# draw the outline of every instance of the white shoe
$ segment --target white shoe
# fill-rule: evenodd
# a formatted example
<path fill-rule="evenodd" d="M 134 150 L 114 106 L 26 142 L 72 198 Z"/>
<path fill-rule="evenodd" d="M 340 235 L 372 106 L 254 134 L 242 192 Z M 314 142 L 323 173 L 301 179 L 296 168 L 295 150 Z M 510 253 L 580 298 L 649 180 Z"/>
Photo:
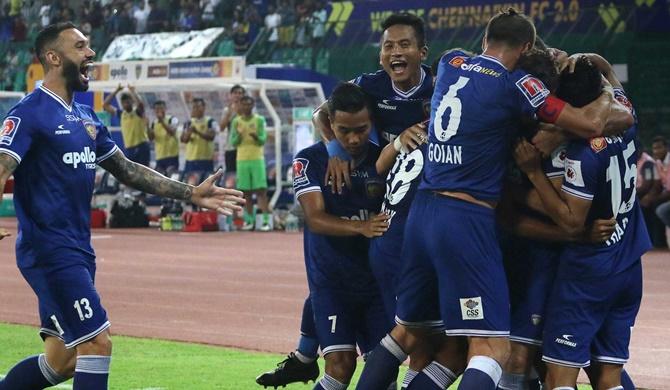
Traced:
<path fill-rule="evenodd" d="M 254 229 L 254 224 L 245 222 L 242 227 L 241 230 L 244 231 L 250 231 Z"/>
<path fill-rule="evenodd" d="M 263 224 L 258 230 L 263 232 L 267 232 L 271 231 L 271 228 L 269 224 Z"/>

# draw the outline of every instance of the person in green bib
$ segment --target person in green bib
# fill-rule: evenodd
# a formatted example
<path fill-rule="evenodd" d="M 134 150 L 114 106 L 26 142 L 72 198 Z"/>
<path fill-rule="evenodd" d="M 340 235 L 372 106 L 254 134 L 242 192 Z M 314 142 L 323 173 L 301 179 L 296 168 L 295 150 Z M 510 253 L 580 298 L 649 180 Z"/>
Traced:
<path fill-rule="evenodd" d="M 159 100 L 154 102 L 153 106 L 155 118 L 150 124 L 148 130 L 148 136 L 149 140 L 154 142 L 155 155 L 156 163 L 155 170 L 169 177 L 179 171 L 179 140 L 177 136 L 177 129 L 180 121 L 177 118 L 166 113 L 166 102 Z"/>
<path fill-rule="evenodd" d="M 219 125 L 215 119 L 205 115 L 206 104 L 202 98 L 193 98 L 191 117 L 189 121 L 185 123 L 183 132 L 181 136 L 181 141 L 186 144 L 186 151 L 184 173 L 184 180 L 188 183 L 199 183 L 210 174 L 214 171 L 213 159 L 214 155 L 214 139 L 219 130 Z"/>
<path fill-rule="evenodd" d="M 252 198 L 255 193 L 258 202 L 258 206 L 262 213 L 262 225 L 256 228 L 261 231 L 270 231 L 270 227 L 267 188 L 266 169 L 264 155 L 264 147 L 267 137 L 265 117 L 252 112 L 254 107 L 254 99 L 250 96 L 243 96 L 240 100 L 238 114 L 231 123 L 231 143 L 237 147 L 237 188 L 244 193 L 246 201 L 243 230 L 252 230 L 255 225 Z"/>
<path fill-rule="evenodd" d="M 115 91 L 107 96 L 103 104 L 103 109 L 111 115 L 119 117 L 121 126 L 125 154 L 131 161 L 136 162 L 145 166 L 149 166 L 150 160 L 150 148 L 143 102 L 137 94 L 133 85 L 128 85 L 128 93 L 122 93 L 120 100 L 122 109 L 115 108 L 111 103 L 114 98 L 123 88 L 122 84 L 119 84 Z"/>

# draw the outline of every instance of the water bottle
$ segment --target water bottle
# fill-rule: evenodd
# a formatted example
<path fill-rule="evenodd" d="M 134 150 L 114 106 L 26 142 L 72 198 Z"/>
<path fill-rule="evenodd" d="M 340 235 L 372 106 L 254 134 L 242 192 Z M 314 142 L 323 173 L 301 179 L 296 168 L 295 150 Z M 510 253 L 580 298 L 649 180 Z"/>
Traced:
<path fill-rule="evenodd" d="M 292 233 L 299 232 L 299 222 L 298 218 L 294 215 L 289 213 L 287 217 L 286 216 L 285 227 L 285 231 L 288 232 Z"/>

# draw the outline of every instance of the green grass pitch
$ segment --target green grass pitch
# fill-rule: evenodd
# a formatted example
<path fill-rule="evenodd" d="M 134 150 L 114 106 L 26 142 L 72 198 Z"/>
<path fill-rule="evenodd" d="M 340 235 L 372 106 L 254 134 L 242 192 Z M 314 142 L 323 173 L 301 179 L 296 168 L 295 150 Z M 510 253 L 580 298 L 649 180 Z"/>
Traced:
<path fill-rule="evenodd" d="M 110 390 L 245 390 L 263 389 L 253 381 L 258 374 L 273 368 L 284 356 L 276 354 L 244 351 L 228 348 L 161 340 L 113 336 L 113 355 L 109 386 Z M 17 362 L 25 357 L 42 352 L 42 344 L 36 328 L 18 325 L 0 324 L 0 374 L 4 374 Z M 314 384 L 306 385 L 300 383 L 290 385 L 285 389 L 311 389 Z M 354 388 L 362 367 L 360 363 L 350 389 Z M 72 389 L 70 381 L 51 389 Z M 588 386 L 579 386 L 580 390 L 592 389 Z"/>

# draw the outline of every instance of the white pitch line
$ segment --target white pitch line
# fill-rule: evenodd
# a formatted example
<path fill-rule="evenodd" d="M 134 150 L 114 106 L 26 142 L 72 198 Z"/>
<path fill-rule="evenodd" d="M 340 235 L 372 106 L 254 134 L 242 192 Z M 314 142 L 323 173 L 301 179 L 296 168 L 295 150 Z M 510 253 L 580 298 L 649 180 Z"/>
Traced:
<path fill-rule="evenodd" d="M 92 240 L 97 239 L 107 239 L 112 238 L 112 235 L 92 235 L 91 238 Z"/>

